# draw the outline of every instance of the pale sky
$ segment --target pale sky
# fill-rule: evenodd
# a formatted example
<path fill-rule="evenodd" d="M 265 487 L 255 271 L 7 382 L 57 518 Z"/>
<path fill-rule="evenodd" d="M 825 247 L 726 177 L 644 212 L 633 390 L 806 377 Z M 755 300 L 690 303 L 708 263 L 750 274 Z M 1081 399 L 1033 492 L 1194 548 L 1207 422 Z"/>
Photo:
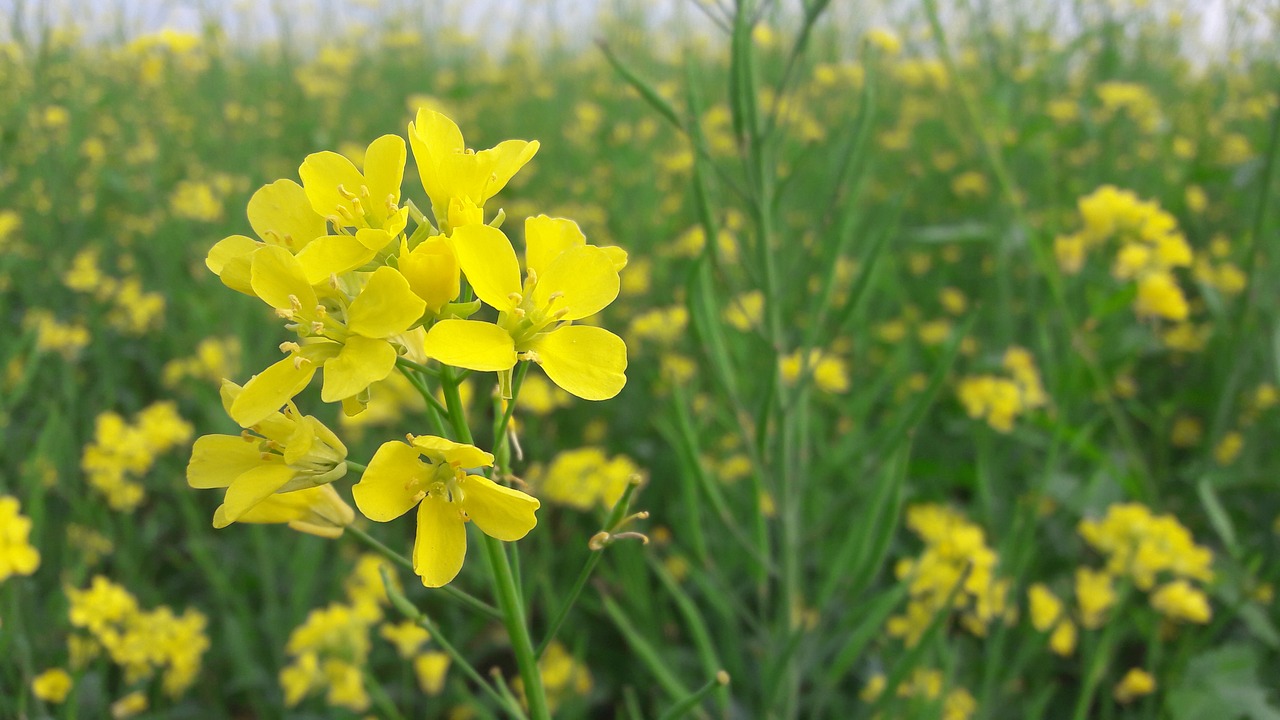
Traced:
<path fill-rule="evenodd" d="M 515 28 L 536 35 L 556 27 L 585 42 L 592 38 L 600 16 L 619 7 L 643 7 L 652 23 L 691 22 L 705 29 L 711 26 L 693 5 L 699 1 L 713 5 L 717 0 L 465 0 L 203 0 L 0 0 L 0 36 L 11 36 L 14 18 L 23 16 L 28 29 L 44 24 L 65 25 L 70 19 L 92 39 L 128 38 L 162 29 L 198 32 L 204 18 L 214 19 L 234 42 L 252 43 L 277 39 L 281 28 L 276 18 L 287 17 L 294 41 L 331 37 L 352 25 L 376 26 L 393 17 L 414 17 L 425 20 L 428 28 L 450 29 L 491 41 L 499 48 Z M 1151 5 L 1163 13 L 1175 10 L 1184 15 L 1189 54 L 1219 51 L 1232 32 L 1262 39 L 1273 37 L 1273 23 L 1265 12 L 1266 0 L 1084 0 L 1086 11 L 1100 11 L 1109 6 Z M 891 17 L 918 17 L 918 3 L 889 0 L 833 0 L 829 13 L 842 25 L 861 30 L 874 25 L 894 25 Z M 1063 0 L 989 0 L 998 7 L 1003 1 L 1053 14 L 1070 6 Z M 782 7 L 795 10 L 796 0 L 781 0 Z M 957 0 L 941 0 L 944 11 Z"/>

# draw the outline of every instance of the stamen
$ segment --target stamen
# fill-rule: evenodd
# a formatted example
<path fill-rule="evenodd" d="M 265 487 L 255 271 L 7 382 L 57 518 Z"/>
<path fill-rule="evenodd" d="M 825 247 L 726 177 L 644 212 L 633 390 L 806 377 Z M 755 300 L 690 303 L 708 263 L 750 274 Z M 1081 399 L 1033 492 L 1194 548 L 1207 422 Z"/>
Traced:
<path fill-rule="evenodd" d="M 345 188 L 344 184 L 339 184 L 337 187 L 337 191 L 341 196 L 350 201 L 355 199 L 358 197 L 356 194 L 349 191 Z"/>
<path fill-rule="evenodd" d="M 301 347 L 298 343 L 291 341 L 281 342 L 279 346 L 279 350 L 284 353 L 296 353 L 301 352 Z"/>

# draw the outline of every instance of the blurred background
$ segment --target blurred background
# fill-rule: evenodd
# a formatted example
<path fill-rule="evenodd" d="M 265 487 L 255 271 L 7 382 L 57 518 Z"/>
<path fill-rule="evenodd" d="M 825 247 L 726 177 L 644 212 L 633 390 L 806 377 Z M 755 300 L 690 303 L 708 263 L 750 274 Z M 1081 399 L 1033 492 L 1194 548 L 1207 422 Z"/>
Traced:
<path fill-rule="evenodd" d="M 242 384 L 280 358 L 279 343 L 294 338 L 260 299 L 236 292 L 210 271 L 209 250 L 229 235 L 257 236 L 247 208 L 261 186 L 289 178 L 312 152 L 337 151 L 361 168 L 370 141 L 405 132 L 421 107 L 448 115 L 477 151 L 510 139 L 539 140 L 539 152 L 488 205 L 522 255 L 526 218 L 543 214 L 575 220 L 590 243 L 627 251 L 618 299 L 587 323 L 611 329 L 628 344 L 627 386 L 612 401 L 579 401 L 534 368 L 515 402 L 511 481 L 540 499 L 537 530 L 508 547 L 556 718 L 1280 718 L 1280 611 L 1274 599 L 1280 576 L 1280 362 L 1275 169 L 1280 133 L 1276 2 L 1197 0 L 494 2 L 0 0 L 0 539 L 0 718 L 484 718 L 520 715 L 522 689 L 486 567 L 476 551 L 448 592 L 428 589 L 398 563 L 413 545 L 413 519 L 374 524 L 357 515 L 336 539 L 265 522 L 211 527 L 222 493 L 188 486 L 186 471 L 196 437 L 241 432 L 222 407 L 223 379 Z M 435 414 L 407 373 L 373 385 L 367 411 L 348 417 L 311 385 L 296 404 L 340 436 L 352 464 L 332 487 L 344 503 L 380 443 L 430 431 Z M 461 393 L 483 448 L 502 445 L 494 375 L 473 372 Z M 634 478 L 641 484 L 627 510 L 649 512 L 619 529 L 609 517 Z M 402 194 L 418 208 L 431 208 L 410 152 Z M 432 627 L 391 605 L 384 569 Z M 600 532 L 637 532 L 605 547 L 588 542 Z"/>

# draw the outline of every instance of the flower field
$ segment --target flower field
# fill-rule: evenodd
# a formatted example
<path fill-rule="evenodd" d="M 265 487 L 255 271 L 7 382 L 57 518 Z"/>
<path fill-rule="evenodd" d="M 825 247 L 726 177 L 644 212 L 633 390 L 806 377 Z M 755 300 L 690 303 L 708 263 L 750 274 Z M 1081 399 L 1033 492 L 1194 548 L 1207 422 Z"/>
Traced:
<path fill-rule="evenodd" d="M 238 38 L 228 17 L 210 12 L 199 30 L 98 28 L 23 16 L 17 0 L 0 51 L 0 559 L 0 718 L 724 718 L 1141 718 L 1280 719 L 1280 357 L 1279 68 L 1276 7 L 1244 2 L 894 3 L 817 0 L 600 4 L 589 25 L 531 25 L 487 38 L 412 3 L 357 3 L 357 21 L 294 34 L 278 2 L 276 38 Z"/>

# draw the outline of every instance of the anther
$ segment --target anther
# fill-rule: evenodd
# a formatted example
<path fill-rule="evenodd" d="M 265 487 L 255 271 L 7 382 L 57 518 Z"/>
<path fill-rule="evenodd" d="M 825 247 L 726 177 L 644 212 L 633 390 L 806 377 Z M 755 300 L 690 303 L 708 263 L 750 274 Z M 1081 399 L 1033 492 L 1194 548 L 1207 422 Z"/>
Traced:
<path fill-rule="evenodd" d="M 281 342 L 278 349 L 283 353 L 296 353 L 301 352 L 301 347 L 298 343 L 291 341 Z"/>
<path fill-rule="evenodd" d="M 319 321 L 313 321 L 311 324 L 311 332 L 314 334 L 320 334 L 324 332 L 325 327 L 323 323 Z"/>
<path fill-rule="evenodd" d="M 341 195 L 348 200 L 354 200 L 357 196 L 356 194 L 349 191 L 345 188 L 344 184 L 339 184 L 337 187 L 337 192 Z"/>

